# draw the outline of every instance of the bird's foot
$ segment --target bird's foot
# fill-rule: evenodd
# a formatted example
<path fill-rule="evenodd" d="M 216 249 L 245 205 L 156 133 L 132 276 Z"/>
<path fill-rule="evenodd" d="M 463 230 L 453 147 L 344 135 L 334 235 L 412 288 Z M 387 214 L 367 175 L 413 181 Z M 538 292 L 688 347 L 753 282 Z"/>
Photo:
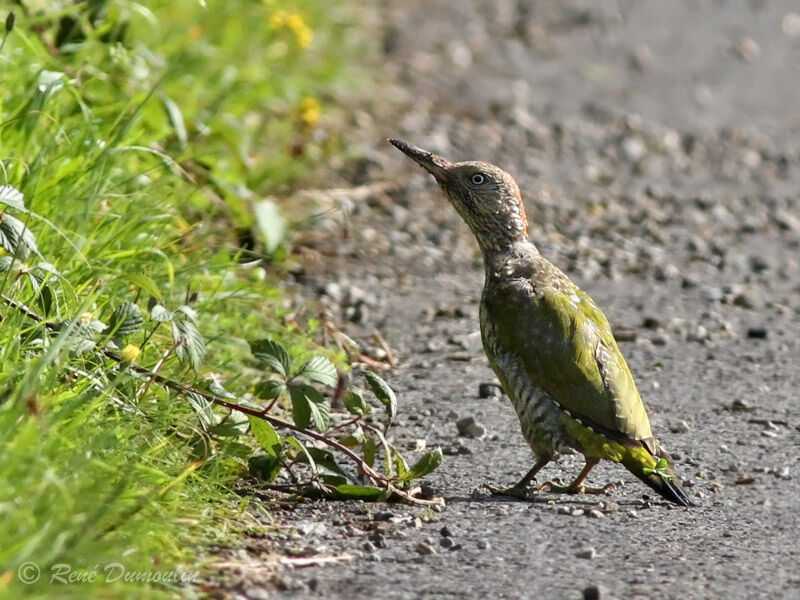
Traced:
<path fill-rule="evenodd" d="M 499 488 L 489 484 L 484 484 L 484 488 L 488 490 L 493 496 L 508 496 L 523 500 L 526 500 L 530 498 L 529 492 L 526 486 L 515 485 L 507 488 Z"/>
<path fill-rule="evenodd" d="M 564 485 L 559 478 L 545 482 L 537 488 L 537 492 L 548 490 L 555 493 L 559 493 L 578 494 L 582 493 L 589 494 L 605 494 L 616 491 L 616 487 L 612 482 L 603 486 L 597 487 L 587 486 L 582 483 L 577 483 L 573 482 L 568 485 Z"/>

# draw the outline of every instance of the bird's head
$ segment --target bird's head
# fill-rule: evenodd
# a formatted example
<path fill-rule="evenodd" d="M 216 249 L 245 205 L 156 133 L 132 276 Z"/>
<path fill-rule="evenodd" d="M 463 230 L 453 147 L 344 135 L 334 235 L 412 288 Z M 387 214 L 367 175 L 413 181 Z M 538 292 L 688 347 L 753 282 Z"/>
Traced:
<path fill-rule="evenodd" d="M 499 167 L 483 162 L 464 162 L 452 163 L 432 153 L 398 140 L 387 140 L 434 176 L 450 202 L 472 230 L 482 250 L 501 250 L 516 242 L 527 241 L 527 220 L 519 189 L 513 178 Z"/>

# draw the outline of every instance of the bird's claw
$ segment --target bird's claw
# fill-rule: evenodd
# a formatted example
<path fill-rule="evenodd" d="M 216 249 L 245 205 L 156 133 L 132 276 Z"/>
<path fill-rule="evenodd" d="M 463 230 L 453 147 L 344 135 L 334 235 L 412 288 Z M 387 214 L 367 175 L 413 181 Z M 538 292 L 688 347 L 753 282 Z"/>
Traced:
<path fill-rule="evenodd" d="M 616 487 L 613 483 L 609 483 L 603 486 L 597 487 L 587 486 L 581 483 L 579 484 L 572 483 L 568 485 L 564 485 L 559 478 L 545 482 L 537 488 L 537 492 L 541 492 L 547 490 L 556 493 L 578 494 L 582 493 L 587 494 L 606 494 L 616 492 Z"/>
<path fill-rule="evenodd" d="M 528 488 L 516 485 L 506 488 L 499 488 L 489 484 L 484 484 L 484 488 L 494 496 L 508 496 L 523 500 L 529 499 Z"/>

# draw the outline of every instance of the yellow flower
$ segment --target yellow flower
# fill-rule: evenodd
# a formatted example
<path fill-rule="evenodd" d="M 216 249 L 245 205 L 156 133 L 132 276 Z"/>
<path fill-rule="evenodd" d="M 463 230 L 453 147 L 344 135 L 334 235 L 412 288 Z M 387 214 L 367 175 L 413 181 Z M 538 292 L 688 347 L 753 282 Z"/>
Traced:
<path fill-rule="evenodd" d="M 129 363 L 133 363 L 139 355 L 141 351 L 139 347 L 133 344 L 128 344 L 122 349 L 120 354 L 124 362 Z"/>
<path fill-rule="evenodd" d="M 301 99 L 299 106 L 299 118 L 303 125 L 310 128 L 315 126 L 318 122 L 320 117 L 321 107 L 319 102 L 315 97 L 307 96 Z"/>
<path fill-rule="evenodd" d="M 283 10 L 279 10 L 272 14 L 269 21 L 270 26 L 276 30 L 285 30 L 291 32 L 297 46 L 303 49 L 307 48 L 311 44 L 313 37 L 313 32 L 305 22 L 302 16 L 298 13 L 290 13 Z"/>

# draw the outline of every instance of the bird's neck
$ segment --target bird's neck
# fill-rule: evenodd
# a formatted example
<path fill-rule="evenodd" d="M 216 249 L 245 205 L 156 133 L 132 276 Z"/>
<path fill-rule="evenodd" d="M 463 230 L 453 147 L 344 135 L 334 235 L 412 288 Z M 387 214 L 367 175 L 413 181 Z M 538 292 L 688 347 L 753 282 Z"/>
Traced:
<path fill-rule="evenodd" d="M 491 281 L 506 280 L 518 278 L 529 278 L 532 274 L 536 264 L 542 257 L 534 244 L 526 240 L 517 240 L 498 248 L 482 248 L 487 283 Z"/>

